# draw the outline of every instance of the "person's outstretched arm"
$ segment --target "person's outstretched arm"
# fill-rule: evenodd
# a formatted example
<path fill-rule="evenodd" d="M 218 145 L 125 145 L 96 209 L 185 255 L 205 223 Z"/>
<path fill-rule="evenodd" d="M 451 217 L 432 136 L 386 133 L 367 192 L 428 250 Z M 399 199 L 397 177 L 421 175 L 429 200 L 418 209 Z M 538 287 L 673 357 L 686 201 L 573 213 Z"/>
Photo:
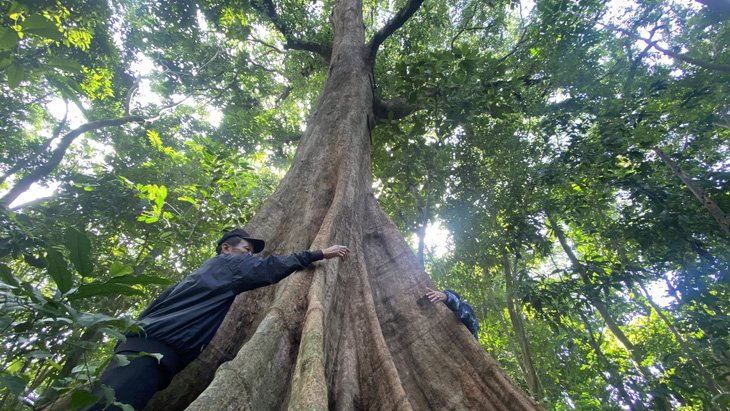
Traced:
<path fill-rule="evenodd" d="M 426 295 L 432 303 L 442 302 L 450 309 L 478 340 L 478 334 L 479 324 L 473 309 L 469 304 L 461 301 L 457 293 L 452 290 L 439 291 L 428 288 Z"/>

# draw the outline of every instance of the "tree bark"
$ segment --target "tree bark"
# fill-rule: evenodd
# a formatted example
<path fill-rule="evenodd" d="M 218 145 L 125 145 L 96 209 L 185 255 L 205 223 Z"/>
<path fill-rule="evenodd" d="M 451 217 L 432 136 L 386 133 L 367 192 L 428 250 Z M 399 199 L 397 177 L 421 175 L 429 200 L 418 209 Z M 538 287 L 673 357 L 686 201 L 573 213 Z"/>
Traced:
<path fill-rule="evenodd" d="M 430 304 L 424 296 L 427 287 L 435 287 L 398 230 L 377 204 L 372 192 L 369 144 L 374 94 L 371 52 L 365 41 L 361 1 L 341 0 L 335 3 L 331 18 L 334 35 L 331 60 L 325 85 L 316 103 L 289 170 L 279 187 L 245 228 L 254 235 L 268 240 L 263 255 L 322 248 L 332 244 L 345 244 L 353 251 L 347 261 L 332 260 L 320 262 L 313 268 L 296 273 L 279 284 L 239 295 L 213 341 L 197 360 L 176 376 L 169 388 L 155 396 L 146 409 L 236 410 L 290 409 L 450 409 L 509 410 L 542 408 L 515 385 L 445 306 Z"/>
<path fill-rule="evenodd" d="M 685 172 L 658 147 L 654 147 L 653 149 L 660 158 L 685 184 L 700 201 L 705 208 L 709 211 L 719 224 L 726 235 L 730 236 L 730 219 L 706 194 Z"/>

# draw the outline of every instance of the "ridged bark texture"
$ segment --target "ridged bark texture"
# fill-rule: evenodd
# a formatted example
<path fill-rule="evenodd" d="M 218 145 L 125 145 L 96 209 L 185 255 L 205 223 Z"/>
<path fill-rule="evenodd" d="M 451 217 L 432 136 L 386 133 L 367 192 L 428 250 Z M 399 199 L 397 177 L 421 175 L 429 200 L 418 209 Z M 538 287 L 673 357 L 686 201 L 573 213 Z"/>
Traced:
<path fill-rule="evenodd" d="M 372 64 L 365 41 L 361 2 L 355 0 L 339 0 L 331 16 L 335 37 L 327 81 L 317 102 L 290 169 L 283 181 L 245 229 L 268 242 L 263 255 L 322 248 L 334 244 L 346 244 L 352 251 L 347 261 L 329 260 L 316 263 L 315 268 L 293 274 L 279 284 L 239 295 L 213 341 L 196 361 L 175 378 L 169 388 L 154 397 L 147 410 L 255 410 L 450 409 L 499 410 L 541 409 L 490 359 L 468 331 L 445 306 L 431 304 L 423 296 L 432 283 L 396 227 L 382 211 L 372 193 L 370 158 L 370 130 L 373 102 Z"/>

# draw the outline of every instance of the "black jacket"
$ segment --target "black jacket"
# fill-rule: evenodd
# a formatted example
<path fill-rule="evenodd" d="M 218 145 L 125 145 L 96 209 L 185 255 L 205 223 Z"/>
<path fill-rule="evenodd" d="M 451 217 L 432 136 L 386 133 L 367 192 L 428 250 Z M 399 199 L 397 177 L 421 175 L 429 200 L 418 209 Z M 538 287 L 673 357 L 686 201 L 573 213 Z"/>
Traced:
<path fill-rule="evenodd" d="M 206 261 L 202 266 L 179 283 L 171 287 L 158 297 L 141 313 L 137 323 L 142 329 L 141 333 L 129 335 L 135 350 L 148 352 L 144 346 L 147 340 L 160 342 L 176 350 L 180 356 L 181 363 L 171 366 L 173 372 L 179 370 L 199 355 L 202 350 L 212 339 L 227 313 L 238 293 L 276 283 L 296 271 L 307 267 L 310 263 L 323 259 L 323 251 L 305 252 L 282 256 L 269 256 L 265 258 L 239 254 L 221 254 Z M 116 351 L 128 349 L 124 344 L 120 344 Z"/>

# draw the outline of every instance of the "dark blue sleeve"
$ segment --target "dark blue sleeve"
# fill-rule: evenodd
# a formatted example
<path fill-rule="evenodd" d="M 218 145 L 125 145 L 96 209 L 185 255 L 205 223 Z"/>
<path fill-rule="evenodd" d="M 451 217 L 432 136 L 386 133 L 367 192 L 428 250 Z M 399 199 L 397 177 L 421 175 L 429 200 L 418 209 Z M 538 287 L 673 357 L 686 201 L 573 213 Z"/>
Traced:
<path fill-rule="evenodd" d="M 232 280 L 235 291 L 238 293 L 277 283 L 294 272 L 305 268 L 315 261 L 322 259 L 322 251 L 316 252 L 305 251 L 303 252 L 280 256 L 270 255 L 264 258 L 257 257 L 246 255 L 241 255 L 232 262 Z"/>
<path fill-rule="evenodd" d="M 447 290 L 443 291 L 447 298 L 444 303 L 459 319 L 469 330 L 475 337 L 478 341 L 478 336 L 479 324 L 474 311 L 471 305 L 465 302 L 460 301 L 457 294 L 452 290 Z"/>
<path fill-rule="evenodd" d="M 449 309 L 455 313 L 459 313 L 461 301 L 459 299 L 458 295 L 452 290 L 447 289 L 443 291 L 447 298 L 444 303 Z"/>

